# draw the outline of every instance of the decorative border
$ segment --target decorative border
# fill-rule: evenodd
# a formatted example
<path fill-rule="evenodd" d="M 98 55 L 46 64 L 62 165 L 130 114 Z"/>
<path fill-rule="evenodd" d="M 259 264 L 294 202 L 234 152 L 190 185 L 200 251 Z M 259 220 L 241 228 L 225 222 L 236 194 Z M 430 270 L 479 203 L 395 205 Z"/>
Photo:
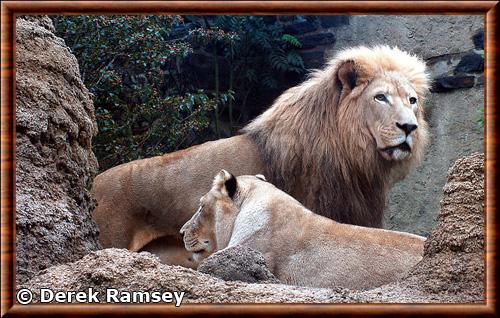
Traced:
<path fill-rule="evenodd" d="M 385 315 L 389 314 L 420 315 L 445 315 L 461 316 L 478 315 L 499 316 L 497 308 L 496 277 L 497 246 L 498 236 L 496 175 L 497 169 L 498 129 L 495 125 L 498 121 L 496 79 L 498 68 L 498 1 L 276 1 L 87 1 L 2 1 L 1 7 L 1 216 L 1 315 L 17 316 L 94 315 L 103 315 L 136 316 L 141 314 L 206 315 L 252 314 L 257 315 L 289 315 L 293 314 L 322 315 L 332 314 L 355 315 Z M 486 304 L 289 304 L 285 306 L 278 304 L 184 304 L 181 308 L 165 305 L 34 305 L 25 306 L 14 304 L 15 282 L 15 108 L 15 73 L 14 52 L 15 16 L 23 14 L 112 14 L 260 14 L 264 15 L 311 14 L 319 15 L 342 14 L 356 15 L 363 14 L 450 14 L 484 15 L 485 19 L 485 144 L 486 166 L 485 185 L 486 247 Z"/>

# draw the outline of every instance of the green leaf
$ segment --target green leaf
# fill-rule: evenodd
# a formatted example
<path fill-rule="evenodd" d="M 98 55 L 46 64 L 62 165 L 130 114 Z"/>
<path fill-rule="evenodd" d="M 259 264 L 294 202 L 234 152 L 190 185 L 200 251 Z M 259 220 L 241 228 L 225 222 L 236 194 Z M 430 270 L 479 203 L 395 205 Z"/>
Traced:
<path fill-rule="evenodd" d="M 282 40 L 283 41 L 287 43 L 292 45 L 293 46 L 298 48 L 302 47 L 302 44 L 299 39 L 292 35 L 288 34 L 283 34 L 281 38 Z"/>

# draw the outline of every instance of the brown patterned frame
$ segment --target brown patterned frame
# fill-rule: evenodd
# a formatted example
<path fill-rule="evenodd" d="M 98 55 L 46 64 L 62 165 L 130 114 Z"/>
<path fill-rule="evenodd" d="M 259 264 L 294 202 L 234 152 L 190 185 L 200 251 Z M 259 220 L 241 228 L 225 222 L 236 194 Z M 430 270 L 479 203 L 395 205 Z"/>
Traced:
<path fill-rule="evenodd" d="M 497 243 L 498 239 L 497 226 L 496 175 L 497 169 L 498 129 L 496 125 L 498 119 L 496 81 L 498 69 L 498 1 L 268 1 L 74 1 L 2 1 L 1 7 L 1 207 L 1 315 L 15 316 L 100 315 L 136 316 L 141 314 L 168 315 L 227 315 L 231 314 L 258 315 L 289 315 L 293 314 L 316 315 L 338 314 L 343 315 L 388 315 L 403 314 L 408 316 L 435 315 L 466 316 L 475 315 L 498 316 L 496 284 Z M 456 14 L 483 15 L 485 19 L 485 112 L 486 196 L 486 300 L 485 304 L 271 304 L 186 304 L 178 308 L 167 305 L 31 305 L 25 306 L 14 303 L 15 283 L 15 133 L 15 73 L 14 52 L 15 16 L 22 14 L 108 14 L 112 13 L 129 14 L 322 14 Z"/>

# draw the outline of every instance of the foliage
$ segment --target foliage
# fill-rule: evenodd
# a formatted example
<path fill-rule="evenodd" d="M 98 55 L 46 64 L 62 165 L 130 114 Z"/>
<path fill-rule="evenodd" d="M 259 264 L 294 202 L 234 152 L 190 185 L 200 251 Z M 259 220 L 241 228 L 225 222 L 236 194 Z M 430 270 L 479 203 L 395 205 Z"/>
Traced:
<path fill-rule="evenodd" d="M 485 121 L 485 112 L 484 107 L 482 107 L 478 109 L 478 112 L 480 116 L 477 121 L 480 127 L 484 127 Z"/>
<path fill-rule="evenodd" d="M 284 33 L 281 24 L 276 22 L 271 24 L 267 23 L 264 16 L 218 16 L 214 22 L 217 27 L 239 35 L 240 40 L 235 43 L 235 45 L 226 48 L 223 53 L 225 57 L 231 60 L 233 72 L 241 74 L 241 78 L 235 78 L 236 86 L 247 86 L 258 83 L 262 83 L 269 88 L 274 88 L 278 87 L 276 74 L 287 72 L 303 73 L 305 71 L 303 61 L 300 55 L 297 51 L 302 45 L 298 39 L 292 35 Z"/>
<path fill-rule="evenodd" d="M 248 119 L 246 115 L 248 96 L 257 95 L 264 90 L 281 90 L 281 77 L 287 74 L 301 74 L 305 71 L 303 61 L 297 50 L 301 47 L 300 41 L 293 35 L 284 33 L 281 23 L 263 16 L 191 16 L 187 17 L 173 16 L 55 16 L 53 20 L 58 33 L 73 51 L 79 62 L 83 81 L 93 94 L 99 131 L 93 146 L 102 170 L 123 162 L 173 151 L 207 139 L 231 135 L 235 130 L 235 124 Z M 190 62 L 190 58 L 197 54 L 207 54 L 212 57 L 209 67 L 214 71 L 201 78 L 211 80 L 210 85 L 201 87 L 194 84 L 200 82 L 198 70 Z M 222 121 L 229 121 L 229 131 L 222 131 Z"/>
<path fill-rule="evenodd" d="M 214 81 L 216 93 L 219 89 L 220 65 L 218 60 L 223 59 L 225 65 L 228 65 L 228 70 L 224 78 L 228 78 L 227 89 L 235 92 L 235 104 L 239 105 L 239 120 L 246 110 L 248 97 L 265 89 L 272 90 L 280 90 L 285 89 L 278 84 L 282 81 L 280 77 L 288 73 L 303 74 L 305 70 L 302 58 L 297 51 L 302 45 L 294 35 L 284 33 L 282 26 L 276 19 L 270 21 L 269 17 L 259 16 L 217 16 L 211 19 L 204 17 L 188 17 L 198 28 L 191 31 L 191 34 L 215 34 L 207 37 L 212 40 L 204 44 L 212 44 L 212 51 L 215 77 Z M 233 131 L 233 101 L 228 102 L 228 118 L 231 131 Z"/>
<path fill-rule="evenodd" d="M 227 101 L 230 94 L 215 97 L 210 93 L 190 87 L 189 80 L 182 73 L 181 62 L 193 52 L 190 42 L 171 38 L 173 29 L 184 21 L 179 16 L 59 16 L 54 18 L 56 29 L 73 51 L 79 60 L 83 81 L 94 96 L 99 133 L 94 142 L 94 150 L 99 160 L 102 170 L 120 163 L 143 157 L 155 155 L 179 149 L 190 136 L 205 129 L 209 124 L 209 115 L 219 102 Z"/>

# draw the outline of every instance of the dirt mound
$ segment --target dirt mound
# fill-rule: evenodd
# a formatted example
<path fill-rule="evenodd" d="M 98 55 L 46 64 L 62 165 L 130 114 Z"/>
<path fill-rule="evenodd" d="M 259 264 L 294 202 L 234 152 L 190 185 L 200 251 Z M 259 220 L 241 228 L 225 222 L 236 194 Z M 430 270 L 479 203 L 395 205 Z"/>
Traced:
<path fill-rule="evenodd" d="M 449 172 L 448 182 L 444 188 L 444 195 L 437 226 L 426 242 L 424 259 L 414 267 L 406 279 L 371 290 L 361 292 L 342 289 L 328 289 L 306 288 L 276 284 L 251 284 L 240 282 L 229 282 L 189 269 L 161 264 L 158 258 L 146 252 L 136 253 L 118 249 L 108 249 L 92 253 L 81 260 L 71 264 L 52 267 L 18 288 L 28 288 L 35 292 L 42 287 L 50 287 L 56 290 L 74 290 L 91 287 L 102 293 L 106 288 L 116 288 L 120 290 L 137 290 L 146 291 L 161 290 L 186 292 L 185 302 L 217 303 L 222 302 L 303 302 L 326 303 L 382 302 L 409 303 L 446 302 L 484 302 L 484 238 L 483 234 L 484 222 L 483 212 L 484 186 L 484 155 L 475 154 L 468 157 L 458 160 Z"/>
<path fill-rule="evenodd" d="M 90 213 L 94 206 L 89 193 L 90 186 L 97 169 L 97 161 L 91 149 L 91 138 L 97 131 L 92 100 L 90 95 L 80 78 L 77 60 L 67 47 L 62 39 L 55 36 L 51 20 L 47 17 L 29 17 L 29 21 L 22 18 L 17 18 L 16 31 L 16 219 L 17 283 L 22 282 L 35 275 L 41 269 L 54 265 L 79 259 L 84 255 L 97 248 L 97 228 L 91 220 Z"/>
<path fill-rule="evenodd" d="M 448 173 L 448 181 L 443 189 L 444 193 L 438 217 L 438 224 L 426 241 L 423 260 L 411 271 L 409 282 L 417 284 L 422 290 L 438 294 L 462 294 L 473 299 L 482 300 L 484 296 L 485 266 L 484 241 L 484 155 L 477 153 L 470 156 L 457 160 Z"/>
<path fill-rule="evenodd" d="M 157 257 L 147 252 L 134 253 L 124 249 L 106 249 L 89 254 L 79 261 L 69 264 L 52 267 L 18 288 L 28 288 L 34 292 L 34 300 L 39 300 L 39 288 L 51 288 L 55 290 L 85 290 L 91 288 L 99 293 L 101 302 L 107 288 L 115 288 L 119 290 L 136 291 L 186 291 L 185 302 L 198 303 L 257 302 L 323 302 L 329 299 L 331 291 L 327 289 L 315 289 L 273 284 L 251 284 L 240 282 L 228 282 L 194 270 L 178 266 L 162 265 Z"/>

